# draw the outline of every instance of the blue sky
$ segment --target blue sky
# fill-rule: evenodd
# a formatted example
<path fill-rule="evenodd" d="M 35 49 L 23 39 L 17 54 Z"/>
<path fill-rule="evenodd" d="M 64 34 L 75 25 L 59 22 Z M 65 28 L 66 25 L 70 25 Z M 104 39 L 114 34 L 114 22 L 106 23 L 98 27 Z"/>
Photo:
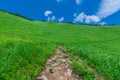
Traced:
<path fill-rule="evenodd" d="M 58 22 L 68 22 L 81 23 L 92 24 L 90 23 L 101 24 L 120 24 L 120 0 L 0 0 L 0 10 L 2 10 L 10 12 L 17 14 L 19 14 L 28 18 L 35 20 L 55 21 Z"/>

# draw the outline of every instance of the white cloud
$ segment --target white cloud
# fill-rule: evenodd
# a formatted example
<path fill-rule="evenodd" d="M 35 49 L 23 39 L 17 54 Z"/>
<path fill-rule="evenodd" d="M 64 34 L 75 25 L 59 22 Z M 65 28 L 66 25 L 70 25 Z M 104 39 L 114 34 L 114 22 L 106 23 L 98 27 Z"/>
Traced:
<path fill-rule="evenodd" d="M 87 23 L 88 24 L 93 22 L 94 23 L 100 22 L 100 18 L 99 17 L 95 15 L 90 15 L 92 16 L 86 15 L 86 14 L 82 12 L 83 13 L 81 13 L 75 17 L 74 22 L 73 20 L 74 23 L 78 22 Z"/>
<path fill-rule="evenodd" d="M 104 18 L 105 18 L 115 13 L 120 10 L 120 0 L 102 0 L 101 5 L 100 3 L 100 8 L 97 14 L 97 17 L 98 15 L 101 19 Z"/>
<path fill-rule="evenodd" d="M 86 15 L 85 19 L 85 23 L 89 23 L 88 24 L 93 22 L 94 23 L 100 22 L 100 18 L 98 16 L 94 15 L 88 16 Z"/>
<path fill-rule="evenodd" d="M 103 22 L 98 23 L 101 25 L 105 25 L 107 23 Z"/>
<path fill-rule="evenodd" d="M 82 0 L 76 0 L 76 4 L 79 5 L 81 1 Z"/>
<path fill-rule="evenodd" d="M 52 11 L 48 10 L 47 9 L 44 13 L 44 14 L 46 17 L 50 15 L 51 13 L 52 15 Z"/>
<path fill-rule="evenodd" d="M 74 22 L 83 22 L 86 16 L 83 12 L 81 13 L 80 14 L 75 16 Z"/>
<path fill-rule="evenodd" d="M 53 12 L 49 10 L 46 10 L 44 13 L 44 14 L 47 18 L 47 21 L 53 21 L 57 18 L 54 16 L 52 16 Z"/>
<path fill-rule="evenodd" d="M 64 20 L 64 17 L 61 17 L 61 19 L 60 17 L 58 21 L 61 22 Z"/>

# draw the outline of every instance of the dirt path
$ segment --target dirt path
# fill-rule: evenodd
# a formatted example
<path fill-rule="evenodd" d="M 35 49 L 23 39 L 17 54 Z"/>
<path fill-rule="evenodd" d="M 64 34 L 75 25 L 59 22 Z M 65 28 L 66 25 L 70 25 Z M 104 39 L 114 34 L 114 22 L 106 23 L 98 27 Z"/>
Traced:
<path fill-rule="evenodd" d="M 60 47 L 56 49 L 55 55 L 51 57 L 51 58 L 47 60 L 46 66 L 42 73 L 40 77 L 37 78 L 37 80 L 83 80 L 83 78 L 77 77 L 79 76 L 75 74 L 70 67 L 71 63 L 70 57 L 68 53 L 67 52 L 63 52 L 62 49 L 62 47 Z M 86 66 L 86 67 L 89 71 L 94 72 L 95 76 L 94 74 L 95 77 L 94 80 L 106 80 L 105 77 L 104 77 L 100 75 L 99 74 L 96 70 L 86 64 L 83 65 Z M 76 56 L 78 61 L 79 62 L 83 64 L 82 58 L 81 60 L 80 58 Z"/>
<path fill-rule="evenodd" d="M 69 57 L 69 54 L 62 52 L 62 47 L 60 47 L 56 50 L 56 54 L 54 56 L 47 60 L 47 64 L 45 69 L 43 71 L 40 77 L 38 77 L 38 80 L 81 80 L 77 78 L 79 77 L 78 76 L 74 74 L 71 68 L 70 67 L 71 61 Z"/>

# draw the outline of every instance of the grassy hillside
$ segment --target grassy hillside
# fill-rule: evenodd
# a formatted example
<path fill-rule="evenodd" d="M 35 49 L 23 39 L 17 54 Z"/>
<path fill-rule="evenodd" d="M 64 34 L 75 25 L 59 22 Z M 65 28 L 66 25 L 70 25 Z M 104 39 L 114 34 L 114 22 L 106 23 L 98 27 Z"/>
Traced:
<path fill-rule="evenodd" d="M 97 26 L 95 27 L 87 25 L 76 25 L 65 23 L 44 22 L 34 21 L 30 21 L 20 17 L 13 15 L 0 11 L 0 79 L 5 80 L 3 79 L 11 80 L 15 80 L 13 79 L 20 80 L 33 80 L 36 76 L 40 74 L 41 71 L 45 65 L 46 60 L 53 54 L 57 46 L 61 45 L 64 46 L 67 51 L 71 52 L 72 56 L 77 56 L 81 58 L 88 64 L 96 69 L 100 74 L 105 75 L 108 80 L 120 80 L 120 44 L 120 27 L 118 26 L 110 26 L 106 27 L 102 26 Z M 77 65 L 75 69 L 80 68 Z"/>

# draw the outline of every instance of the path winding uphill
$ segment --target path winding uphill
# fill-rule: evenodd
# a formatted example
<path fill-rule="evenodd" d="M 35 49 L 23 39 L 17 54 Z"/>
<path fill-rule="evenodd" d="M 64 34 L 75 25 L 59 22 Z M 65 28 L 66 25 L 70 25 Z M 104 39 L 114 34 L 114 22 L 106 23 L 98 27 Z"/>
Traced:
<path fill-rule="evenodd" d="M 61 51 L 62 47 L 60 47 L 56 50 L 56 54 L 54 56 L 47 60 L 47 64 L 45 69 L 43 71 L 40 77 L 38 77 L 38 80 L 79 80 L 77 75 L 74 73 L 73 72 L 71 68 L 70 67 L 71 61 L 69 57 L 68 53 L 65 53 Z"/>

